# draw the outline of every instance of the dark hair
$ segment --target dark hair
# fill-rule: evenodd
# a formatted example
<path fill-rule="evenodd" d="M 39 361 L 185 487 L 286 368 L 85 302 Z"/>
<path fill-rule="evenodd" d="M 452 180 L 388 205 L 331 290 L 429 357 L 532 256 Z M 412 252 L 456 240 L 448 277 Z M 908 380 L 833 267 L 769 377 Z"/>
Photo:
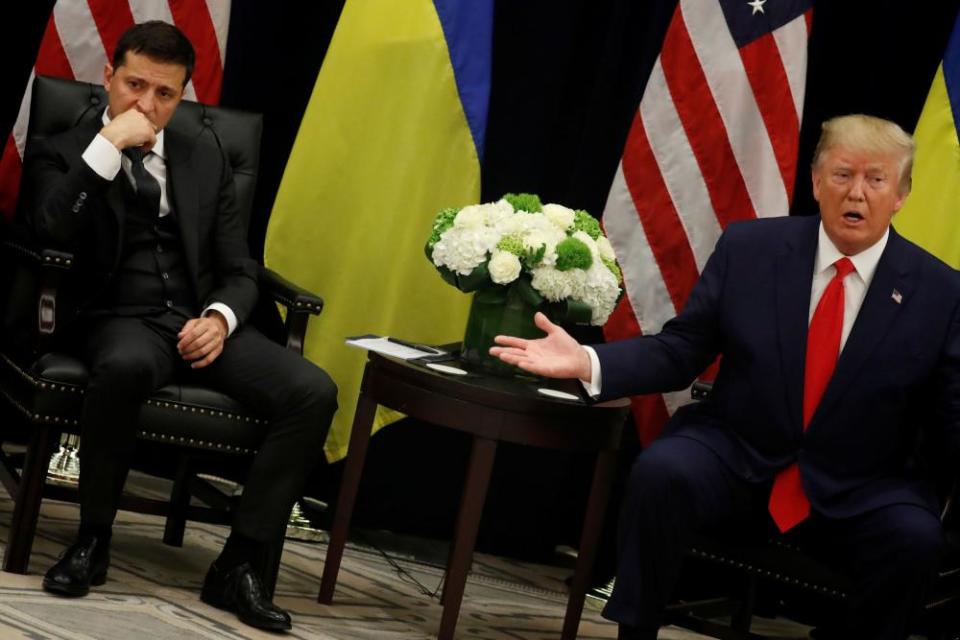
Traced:
<path fill-rule="evenodd" d="M 123 33 L 118 42 L 113 57 L 114 70 L 123 65 L 128 51 L 146 56 L 154 61 L 182 65 L 185 69 L 184 86 L 190 80 L 195 62 L 195 51 L 189 39 L 175 26 L 161 20 L 155 20 L 136 24 Z"/>

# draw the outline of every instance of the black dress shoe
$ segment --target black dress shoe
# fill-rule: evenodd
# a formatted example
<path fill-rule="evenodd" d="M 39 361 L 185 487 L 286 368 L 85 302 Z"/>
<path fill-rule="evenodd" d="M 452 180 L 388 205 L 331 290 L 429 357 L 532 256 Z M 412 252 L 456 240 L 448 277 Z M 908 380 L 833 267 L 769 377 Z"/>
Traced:
<path fill-rule="evenodd" d="M 228 571 L 221 571 L 215 563 L 211 565 L 205 580 L 200 597 L 202 601 L 215 607 L 234 612 L 242 622 L 256 628 L 272 631 L 283 631 L 291 629 L 292 625 L 289 614 L 273 604 L 267 595 L 261 579 L 247 561 Z"/>
<path fill-rule="evenodd" d="M 56 564 L 48 570 L 42 583 L 44 590 L 61 596 L 78 597 L 87 595 L 91 585 L 98 586 L 104 584 L 109 563 L 109 543 L 94 536 L 86 536 L 79 539 L 66 550 Z"/>

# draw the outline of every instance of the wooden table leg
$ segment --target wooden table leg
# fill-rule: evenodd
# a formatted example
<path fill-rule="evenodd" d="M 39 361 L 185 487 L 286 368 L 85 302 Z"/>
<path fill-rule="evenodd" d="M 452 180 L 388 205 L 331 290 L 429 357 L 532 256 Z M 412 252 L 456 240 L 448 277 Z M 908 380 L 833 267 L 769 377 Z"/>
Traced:
<path fill-rule="evenodd" d="M 8 540 L 3 559 L 3 571 L 20 574 L 26 574 L 36 529 L 48 468 L 54 445 L 59 439 L 59 433 L 42 424 L 35 426 L 35 430 L 28 447 L 17 491 Z"/>
<path fill-rule="evenodd" d="M 480 520 L 485 500 L 498 442 L 486 438 L 474 437 L 468 469 L 456 525 L 454 538 L 447 571 L 442 599 L 443 609 L 438 636 L 438 640 L 452 640 L 458 617 L 467 575 L 470 568 Z"/>
<path fill-rule="evenodd" d="M 601 533 L 613 478 L 617 452 L 607 450 L 599 452 L 596 463 L 582 531 L 574 577 L 572 582 L 560 640 L 575 640 L 584 604 L 586 590 L 591 576 L 596 555 L 596 549 Z"/>
<path fill-rule="evenodd" d="M 360 481 L 377 405 L 368 394 L 361 392 L 355 414 L 345 466 L 337 501 L 318 599 L 320 603 L 331 604 L 341 562 L 353 509 Z"/>

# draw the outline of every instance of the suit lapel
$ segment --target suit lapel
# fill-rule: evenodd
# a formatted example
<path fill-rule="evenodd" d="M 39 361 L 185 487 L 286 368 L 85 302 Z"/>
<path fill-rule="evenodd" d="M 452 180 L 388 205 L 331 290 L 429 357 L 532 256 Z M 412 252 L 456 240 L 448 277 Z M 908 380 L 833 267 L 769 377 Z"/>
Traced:
<path fill-rule="evenodd" d="M 113 266 L 115 270 L 118 265 L 122 251 L 124 237 L 124 228 L 127 209 L 123 191 L 124 186 L 121 180 L 127 179 L 122 169 L 106 190 L 106 200 L 116 220 L 117 227 L 116 234 L 117 243 L 115 248 Z M 76 128 L 76 140 L 79 150 L 78 157 L 80 157 L 103 126 L 102 121 L 102 110 L 96 117 L 88 119 Z"/>
<path fill-rule="evenodd" d="M 199 240 L 198 236 L 199 188 L 192 160 L 193 145 L 186 137 L 168 129 L 165 134 L 165 146 L 168 196 L 177 218 L 187 270 L 196 286 L 199 270 Z"/>
<path fill-rule="evenodd" d="M 811 420 L 811 427 L 820 417 L 828 412 L 833 404 L 839 399 L 888 331 L 904 304 L 908 303 L 913 286 L 909 278 L 909 267 L 903 249 L 903 240 L 891 227 L 888 241 L 860 310 L 839 358 L 833 375 L 826 389 L 816 412 Z M 894 291 L 899 292 L 899 301 L 894 299 Z"/>
<path fill-rule="evenodd" d="M 775 278 L 777 321 L 781 362 L 785 388 L 787 412 L 798 436 L 802 431 L 802 398 L 807 329 L 811 289 L 819 226 L 819 216 L 811 216 L 798 236 L 787 238 L 777 258 Z"/>

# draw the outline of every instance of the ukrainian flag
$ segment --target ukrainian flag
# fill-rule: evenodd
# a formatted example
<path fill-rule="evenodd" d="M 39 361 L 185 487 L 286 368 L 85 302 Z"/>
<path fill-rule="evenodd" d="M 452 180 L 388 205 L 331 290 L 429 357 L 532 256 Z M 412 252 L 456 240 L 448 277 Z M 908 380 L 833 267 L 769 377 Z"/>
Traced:
<path fill-rule="evenodd" d="M 462 339 L 470 299 L 442 281 L 422 251 L 438 210 L 480 202 L 480 171 L 490 86 L 493 0 L 347 0 L 318 77 L 287 165 L 271 215 L 265 242 L 265 264 L 288 278 L 325 297 L 325 311 L 310 323 L 305 348 L 307 357 L 328 371 L 339 386 L 339 409 L 324 449 L 331 462 L 345 456 L 366 353 L 344 345 L 345 337 L 370 333 L 435 344 Z M 376 426 L 383 426 L 397 415 L 381 414 Z"/>
<path fill-rule="evenodd" d="M 894 218 L 894 224 L 900 233 L 929 251 L 955 268 L 960 268 L 960 138 L 958 132 L 960 125 L 960 14 L 958 16 L 942 62 L 935 77 L 914 135 L 917 145 L 913 174 L 913 188 L 903 208 Z"/>

